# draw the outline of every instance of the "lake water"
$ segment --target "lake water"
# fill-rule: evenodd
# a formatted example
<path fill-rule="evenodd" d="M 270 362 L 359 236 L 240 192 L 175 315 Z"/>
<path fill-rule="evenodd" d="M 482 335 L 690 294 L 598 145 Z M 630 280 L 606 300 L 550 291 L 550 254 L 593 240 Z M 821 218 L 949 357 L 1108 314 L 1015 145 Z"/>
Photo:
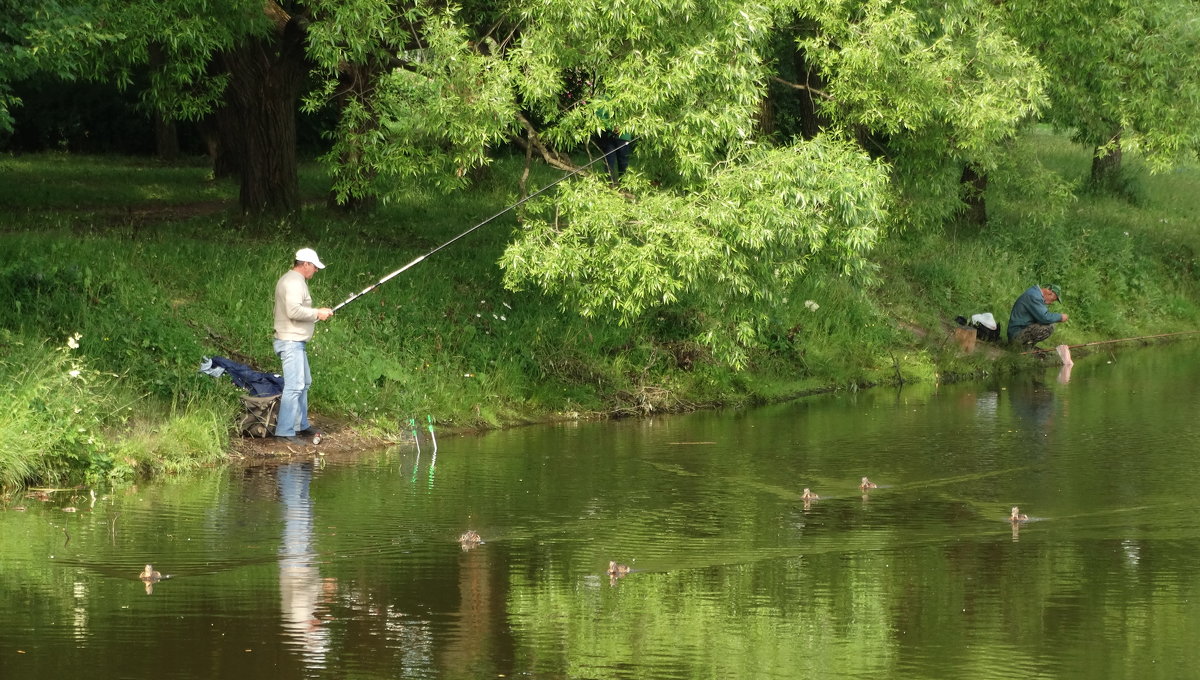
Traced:
<path fill-rule="evenodd" d="M 9 499 L 0 515 L 0 678 L 695 678 L 1185 678 L 1200 670 L 1200 515 L 1195 507 L 1200 480 L 1200 343 L 1181 344 L 1079 357 L 1069 377 L 1055 367 L 1005 380 L 827 396 L 755 410 L 523 428 L 475 437 L 442 437 L 434 458 L 432 440 L 337 460 L 318 457 L 224 469 L 127 488 L 65 491 Z M 147 562 L 169 577 L 148 585 L 137 578 Z M 471 528 L 485 543 L 465 551 L 456 539 Z M 606 573 L 611 560 L 632 568 L 616 579 Z M 1008 519 L 1013 505 L 1031 518 L 1015 524 Z M 859 491 L 864 474 L 880 488 Z M 821 497 L 804 503 L 805 486 Z"/>

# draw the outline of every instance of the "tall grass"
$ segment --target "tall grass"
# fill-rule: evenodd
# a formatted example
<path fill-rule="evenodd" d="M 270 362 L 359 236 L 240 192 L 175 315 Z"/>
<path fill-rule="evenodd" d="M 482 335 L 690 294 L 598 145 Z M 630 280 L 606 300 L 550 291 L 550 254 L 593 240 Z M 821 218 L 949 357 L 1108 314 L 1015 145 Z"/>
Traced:
<path fill-rule="evenodd" d="M 131 477 L 140 473 L 186 470 L 216 460 L 228 442 L 228 424 L 233 411 L 217 402 L 190 404 L 188 408 L 164 413 L 159 401 L 150 398 L 126 377 L 96 369 L 81 351 L 82 334 L 73 334 L 64 338 L 62 344 L 28 342 L 3 329 L 0 333 L 0 402 L 6 406 L 0 410 L 0 487 L 17 487 L 29 482 L 54 483 L 74 477 L 103 478 Z"/>

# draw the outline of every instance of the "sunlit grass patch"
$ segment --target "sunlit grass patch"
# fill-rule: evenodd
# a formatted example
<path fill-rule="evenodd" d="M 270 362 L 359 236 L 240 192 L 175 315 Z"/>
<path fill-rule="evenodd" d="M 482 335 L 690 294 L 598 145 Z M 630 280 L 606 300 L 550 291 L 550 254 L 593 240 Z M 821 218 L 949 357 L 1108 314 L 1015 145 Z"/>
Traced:
<path fill-rule="evenodd" d="M 19 207 L 23 209 L 69 209 L 111 207 L 150 202 L 177 204 L 229 199 L 236 196 L 236 184 L 230 181 L 215 182 L 210 179 L 208 167 L 199 163 L 186 165 L 149 164 L 143 159 L 52 154 L 40 154 L 28 156 L 0 158 L 0 171 L 6 179 L 0 189 L 0 206 Z"/>

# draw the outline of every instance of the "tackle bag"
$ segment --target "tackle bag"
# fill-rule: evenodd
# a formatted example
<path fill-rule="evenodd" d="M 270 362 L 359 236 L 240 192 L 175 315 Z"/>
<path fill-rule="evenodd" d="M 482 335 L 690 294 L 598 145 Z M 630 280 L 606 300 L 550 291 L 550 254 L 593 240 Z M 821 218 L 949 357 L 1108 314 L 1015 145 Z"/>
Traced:
<path fill-rule="evenodd" d="M 983 341 L 995 343 L 1001 341 L 1001 336 L 999 328 L 988 328 L 987 326 L 977 323 L 973 323 L 969 325 L 975 329 L 978 339 Z"/>
<path fill-rule="evenodd" d="M 955 320 L 959 325 L 960 328 L 970 329 L 974 330 L 978 340 L 995 343 L 1001 341 L 1001 334 L 999 326 L 994 320 L 990 313 L 973 315 L 970 320 L 962 316 L 958 316 Z"/>
<path fill-rule="evenodd" d="M 240 396 L 244 409 L 244 413 L 239 423 L 239 433 L 245 437 L 256 437 L 260 438 L 273 436 L 277 422 L 281 395 L 277 394 L 268 396 L 253 396 L 248 394 Z"/>

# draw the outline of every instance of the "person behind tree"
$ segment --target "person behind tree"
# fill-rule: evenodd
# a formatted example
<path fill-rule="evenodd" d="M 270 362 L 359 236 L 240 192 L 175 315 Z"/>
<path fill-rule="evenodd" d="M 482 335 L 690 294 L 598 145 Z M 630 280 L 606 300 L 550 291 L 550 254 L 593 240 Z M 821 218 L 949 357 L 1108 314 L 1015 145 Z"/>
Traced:
<path fill-rule="evenodd" d="M 596 110 L 596 116 L 602 121 L 604 128 L 599 135 L 598 144 L 601 150 L 605 155 L 605 160 L 609 170 L 610 179 L 613 185 L 619 184 L 622 175 L 627 171 L 632 145 L 632 135 L 627 132 L 622 132 L 619 127 L 610 125 L 609 121 L 611 117 L 610 111 L 602 106 Z"/>
<path fill-rule="evenodd" d="M 1048 338 L 1054 332 L 1053 324 L 1067 321 L 1068 314 L 1050 312 L 1047 306 L 1059 301 L 1061 296 L 1059 286 L 1051 284 L 1044 286 L 1034 285 L 1023 292 L 1014 303 L 1009 319 L 1007 332 L 1009 341 L 1014 344 L 1024 346 L 1031 346 Z"/>

